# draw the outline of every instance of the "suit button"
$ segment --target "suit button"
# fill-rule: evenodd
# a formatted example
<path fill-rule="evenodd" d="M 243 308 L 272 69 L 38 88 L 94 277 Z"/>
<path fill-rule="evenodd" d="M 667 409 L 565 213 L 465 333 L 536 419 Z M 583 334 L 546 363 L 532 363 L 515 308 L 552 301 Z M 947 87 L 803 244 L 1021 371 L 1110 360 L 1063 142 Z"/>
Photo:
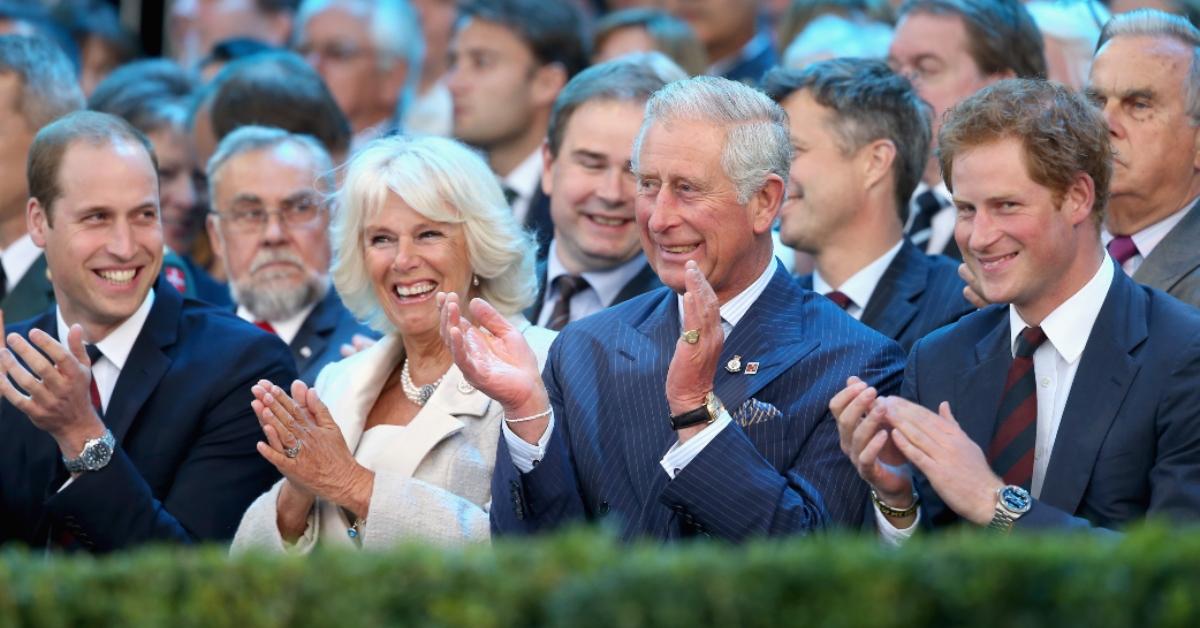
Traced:
<path fill-rule="evenodd" d="M 598 513 L 600 516 L 604 516 L 608 514 L 610 509 L 608 501 L 602 501 L 599 506 Z"/>

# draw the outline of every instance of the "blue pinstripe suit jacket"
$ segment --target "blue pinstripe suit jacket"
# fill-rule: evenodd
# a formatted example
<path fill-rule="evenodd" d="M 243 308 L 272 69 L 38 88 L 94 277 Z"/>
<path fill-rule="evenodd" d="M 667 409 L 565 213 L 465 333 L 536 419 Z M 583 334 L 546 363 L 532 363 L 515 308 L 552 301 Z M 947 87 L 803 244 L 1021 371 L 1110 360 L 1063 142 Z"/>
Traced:
<path fill-rule="evenodd" d="M 735 419 L 672 481 L 658 463 L 677 438 L 669 425 L 665 387 L 666 373 L 680 330 L 676 295 L 668 288 L 656 290 L 568 325 L 552 346 L 544 375 L 556 419 L 546 456 L 528 475 L 519 473 L 501 439 L 493 485 L 492 524 L 496 534 L 544 531 L 571 521 L 606 519 L 626 538 L 645 537 L 665 539 L 700 534 L 735 540 L 754 536 L 801 533 L 832 524 L 858 526 L 861 521 L 867 490 L 839 448 L 836 425 L 826 405 L 851 374 L 860 374 L 885 395 L 899 391 L 904 355 L 895 343 L 852 319 L 824 298 L 804 289 L 781 267 L 727 339 L 718 365 L 739 354 L 743 365 L 759 362 L 758 373 L 730 373 L 718 367 L 714 388 Z"/>

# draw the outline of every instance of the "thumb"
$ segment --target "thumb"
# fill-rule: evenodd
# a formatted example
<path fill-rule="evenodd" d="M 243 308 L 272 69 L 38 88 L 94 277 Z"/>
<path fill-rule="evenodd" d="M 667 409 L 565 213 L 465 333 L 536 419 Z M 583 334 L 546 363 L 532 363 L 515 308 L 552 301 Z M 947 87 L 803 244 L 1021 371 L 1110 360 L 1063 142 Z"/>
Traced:
<path fill-rule="evenodd" d="M 948 401 L 944 401 L 939 404 L 939 415 L 944 419 L 952 423 L 957 424 L 957 422 L 951 411 L 950 405 Z"/>
<path fill-rule="evenodd" d="M 323 427 L 334 426 L 336 425 L 327 407 L 320 399 L 315 389 L 309 388 L 304 398 L 306 407 L 318 426 Z"/>
<path fill-rule="evenodd" d="M 83 328 L 78 324 L 74 324 L 69 328 L 67 339 L 68 348 L 72 355 L 82 364 L 89 367 L 91 366 L 91 362 L 88 356 L 83 339 Z"/>

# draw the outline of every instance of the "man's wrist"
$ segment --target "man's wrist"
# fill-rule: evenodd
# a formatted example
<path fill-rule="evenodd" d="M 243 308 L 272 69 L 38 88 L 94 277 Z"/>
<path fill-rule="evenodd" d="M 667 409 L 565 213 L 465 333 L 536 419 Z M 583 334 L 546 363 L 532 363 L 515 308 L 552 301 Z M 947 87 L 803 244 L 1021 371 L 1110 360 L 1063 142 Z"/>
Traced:
<path fill-rule="evenodd" d="M 52 435 L 59 447 L 61 453 L 65 458 L 72 459 L 77 458 L 83 450 L 87 442 L 102 437 L 106 429 L 102 421 L 93 413 L 90 420 L 80 422 Z"/>
<path fill-rule="evenodd" d="M 673 398 L 668 395 L 668 404 L 671 415 L 679 415 L 699 408 L 706 405 L 707 391 L 696 396 L 686 396 Z"/>

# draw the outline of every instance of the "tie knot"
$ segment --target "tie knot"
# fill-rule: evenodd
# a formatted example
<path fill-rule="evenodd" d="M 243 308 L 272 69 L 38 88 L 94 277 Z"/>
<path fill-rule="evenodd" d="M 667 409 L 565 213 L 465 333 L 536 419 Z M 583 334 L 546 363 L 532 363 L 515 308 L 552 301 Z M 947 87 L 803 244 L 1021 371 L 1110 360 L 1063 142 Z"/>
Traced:
<path fill-rule="evenodd" d="M 265 320 L 255 320 L 254 325 L 266 332 L 271 334 L 278 335 L 275 329 L 271 323 Z"/>
<path fill-rule="evenodd" d="M 1036 350 L 1047 338 L 1043 330 L 1039 327 L 1026 327 L 1018 337 L 1016 345 L 1016 353 L 1015 357 L 1022 358 L 1030 358 Z"/>
<path fill-rule="evenodd" d="M 1139 254 L 1138 249 L 1131 236 L 1125 235 L 1120 235 L 1115 237 L 1107 244 L 1107 248 L 1110 254 L 1119 264 L 1123 265 L 1131 258 Z"/>
<path fill-rule="evenodd" d="M 930 189 L 928 189 L 917 196 L 916 201 L 918 207 L 922 213 L 927 213 L 931 215 L 937 213 L 942 207 L 941 199 Z"/>
<path fill-rule="evenodd" d="M 846 310 L 853 302 L 847 295 L 840 291 L 835 290 L 825 294 L 824 296 L 838 305 L 841 309 Z"/>
<path fill-rule="evenodd" d="M 555 282 L 559 295 L 559 301 L 565 300 L 569 301 L 575 294 L 589 287 L 589 283 L 583 277 L 578 275 L 564 274 L 556 278 Z"/>
<path fill-rule="evenodd" d="M 102 351 L 94 344 L 85 344 L 85 351 L 91 363 L 94 365 L 103 355 Z"/>
<path fill-rule="evenodd" d="M 512 188 L 507 185 L 502 185 L 502 191 L 506 200 L 507 204 L 511 206 L 518 196 L 518 193 Z"/>

